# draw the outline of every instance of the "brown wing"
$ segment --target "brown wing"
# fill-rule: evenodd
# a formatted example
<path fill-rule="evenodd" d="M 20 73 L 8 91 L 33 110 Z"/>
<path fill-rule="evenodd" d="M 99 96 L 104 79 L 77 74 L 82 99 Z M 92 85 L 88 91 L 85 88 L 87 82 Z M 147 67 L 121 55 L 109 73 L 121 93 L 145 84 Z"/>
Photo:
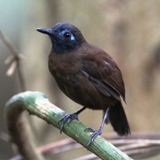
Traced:
<path fill-rule="evenodd" d="M 83 63 L 82 61 L 83 68 L 82 72 L 87 76 L 90 81 L 94 84 L 98 91 L 106 96 L 113 96 L 115 99 L 120 100 L 120 95 L 121 95 L 125 102 L 125 91 L 124 84 L 121 72 L 120 70 L 116 64 L 109 55 L 102 50 L 94 46 L 94 50 L 92 50 L 87 47 L 86 48 L 85 54 L 83 54 Z"/>

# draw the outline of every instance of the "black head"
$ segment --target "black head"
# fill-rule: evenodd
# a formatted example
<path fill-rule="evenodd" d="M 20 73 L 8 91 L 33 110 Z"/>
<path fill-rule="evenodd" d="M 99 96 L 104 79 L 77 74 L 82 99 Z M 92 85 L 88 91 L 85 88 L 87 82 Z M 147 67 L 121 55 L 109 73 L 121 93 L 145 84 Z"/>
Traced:
<path fill-rule="evenodd" d="M 80 30 L 76 27 L 75 26 L 68 23 L 63 22 L 59 22 L 52 28 L 37 28 L 37 31 L 42 32 L 40 33 L 48 34 L 52 42 L 52 51 L 56 52 L 57 53 L 66 53 L 74 50 L 80 47 L 85 40 Z"/>

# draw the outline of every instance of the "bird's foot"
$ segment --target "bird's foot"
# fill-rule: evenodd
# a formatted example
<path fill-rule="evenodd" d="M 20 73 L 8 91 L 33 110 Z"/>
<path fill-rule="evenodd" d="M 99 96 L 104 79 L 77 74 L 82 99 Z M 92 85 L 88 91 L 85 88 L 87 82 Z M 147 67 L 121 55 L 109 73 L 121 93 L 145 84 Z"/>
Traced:
<path fill-rule="evenodd" d="M 93 142 L 96 138 L 97 136 L 102 134 L 102 132 L 101 127 L 99 130 L 95 130 L 91 128 L 87 128 L 86 127 L 85 132 L 92 132 L 91 136 L 90 137 L 89 141 L 87 145 L 88 147 L 92 142 L 93 144 Z"/>
<path fill-rule="evenodd" d="M 97 131 L 93 129 L 89 127 L 84 130 L 86 132 L 93 132 Z"/>
<path fill-rule="evenodd" d="M 65 124 L 65 123 L 69 123 L 73 120 L 75 119 L 78 120 L 78 114 L 74 113 L 72 114 L 67 114 L 60 119 L 59 122 L 63 122 L 62 123 L 60 126 L 60 133 L 62 133 L 62 130 Z"/>

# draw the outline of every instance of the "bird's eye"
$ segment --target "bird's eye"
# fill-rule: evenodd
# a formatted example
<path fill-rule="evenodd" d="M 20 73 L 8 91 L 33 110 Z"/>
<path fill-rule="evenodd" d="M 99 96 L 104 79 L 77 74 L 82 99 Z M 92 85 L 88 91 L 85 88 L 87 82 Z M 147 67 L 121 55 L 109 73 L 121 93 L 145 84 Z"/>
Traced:
<path fill-rule="evenodd" d="M 70 39 L 71 37 L 71 33 L 69 32 L 65 32 L 64 35 L 65 38 Z"/>

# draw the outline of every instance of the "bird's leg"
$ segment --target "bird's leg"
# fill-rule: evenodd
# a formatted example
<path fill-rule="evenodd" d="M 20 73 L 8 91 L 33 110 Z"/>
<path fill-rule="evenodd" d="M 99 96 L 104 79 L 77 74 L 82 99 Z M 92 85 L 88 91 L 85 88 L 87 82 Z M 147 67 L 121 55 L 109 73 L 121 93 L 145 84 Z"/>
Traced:
<path fill-rule="evenodd" d="M 80 109 L 79 110 L 72 114 L 67 114 L 60 119 L 59 122 L 63 122 L 62 123 L 60 127 L 60 133 L 62 133 L 62 130 L 66 122 L 69 123 L 73 120 L 75 119 L 78 120 L 78 116 L 82 111 L 86 109 L 86 107 L 84 107 Z"/>
<path fill-rule="evenodd" d="M 108 116 L 109 108 L 109 106 L 105 111 L 103 117 L 101 125 L 99 129 L 100 130 L 95 130 L 91 128 L 86 128 L 85 131 L 88 131 L 93 132 L 91 136 L 90 137 L 89 141 L 87 145 L 88 146 L 94 141 L 97 136 L 102 134 L 103 128 L 106 120 Z"/>

